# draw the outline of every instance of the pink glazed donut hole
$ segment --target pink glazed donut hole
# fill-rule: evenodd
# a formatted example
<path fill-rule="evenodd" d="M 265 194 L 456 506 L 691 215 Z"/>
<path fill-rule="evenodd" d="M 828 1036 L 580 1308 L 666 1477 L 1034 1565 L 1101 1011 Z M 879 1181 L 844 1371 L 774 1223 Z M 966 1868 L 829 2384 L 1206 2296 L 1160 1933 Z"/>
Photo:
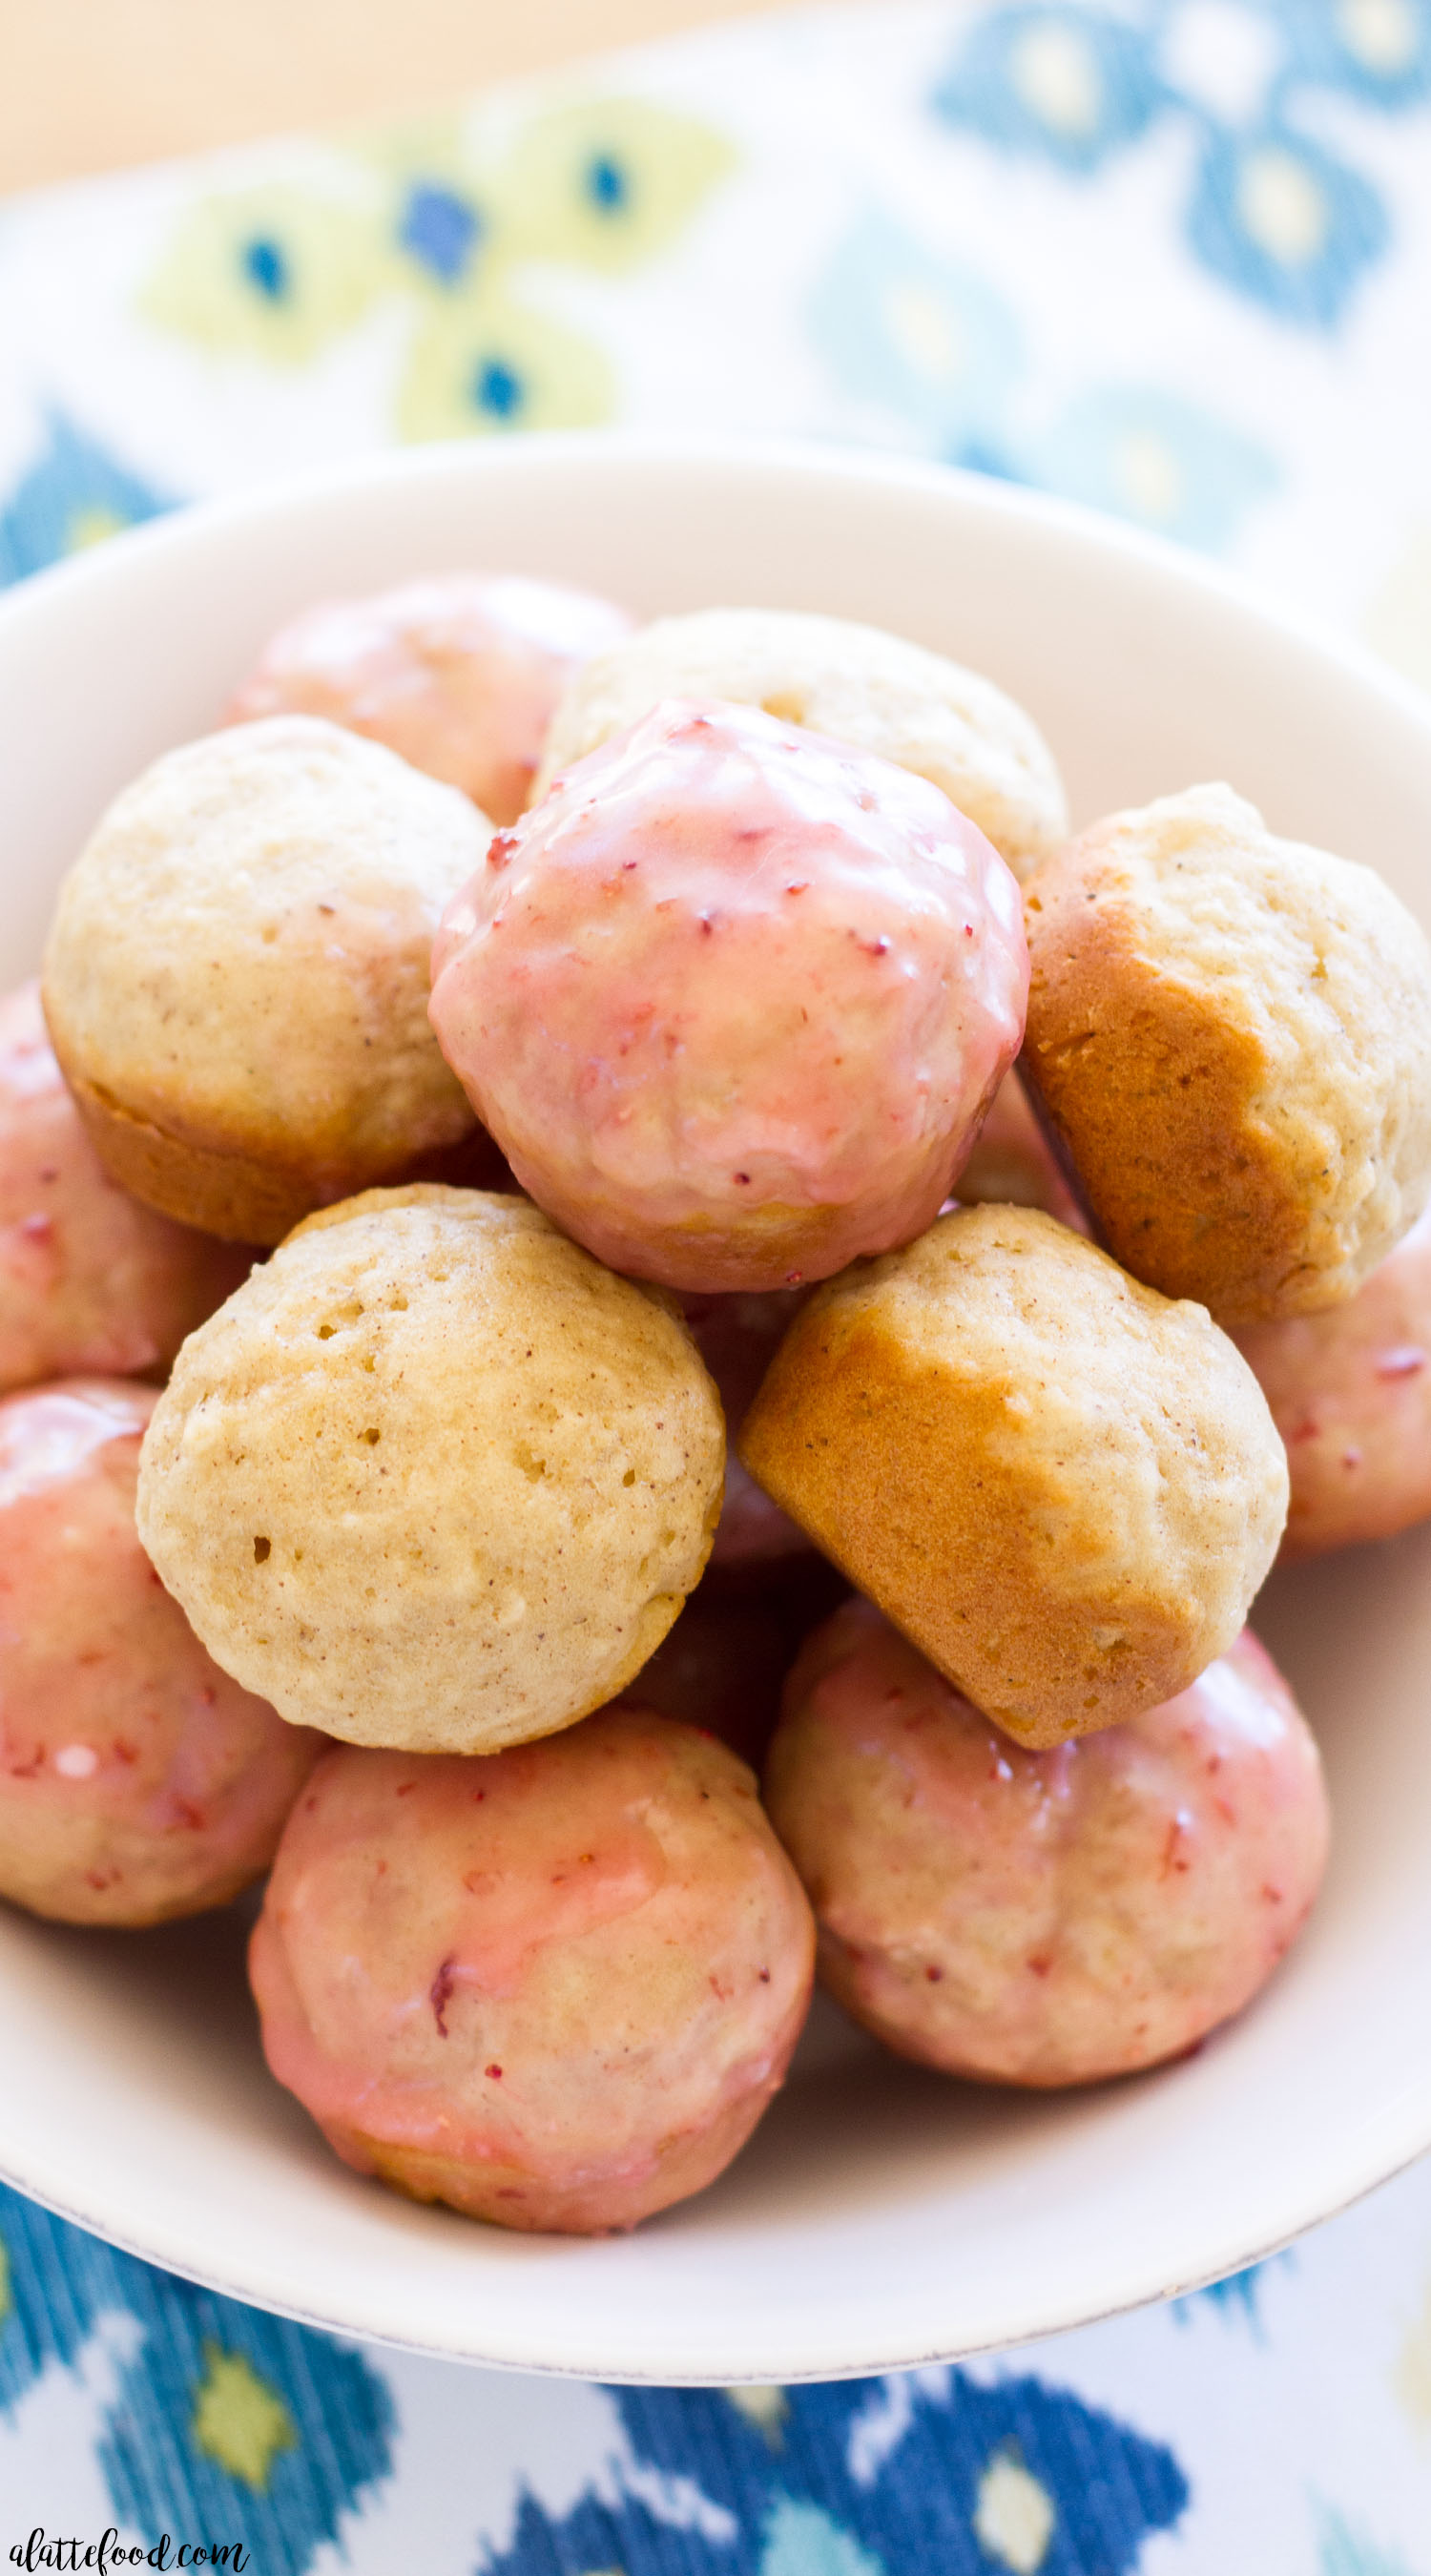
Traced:
<path fill-rule="evenodd" d="M 633 620 L 612 602 L 568 586 L 524 577 L 458 572 L 423 578 L 369 598 L 320 604 L 296 618 L 272 638 L 226 710 L 229 723 L 295 711 L 321 716 L 382 743 L 422 771 L 463 791 L 499 826 L 515 820 L 527 801 L 553 712 L 571 677 L 592 654 L 619 642 L 632 630 Z"/>
<path fill-rule="evenodd" d="M 115 1380 L 77 1379 L 10 1397 L 0 1405 L 0 1894 L 44 1916 L 81 1925 L 142 1926 L 223 1904 L 264 1870 L 323 1739 L 287 1724 L 212 1662 L 144 1555 L 135 1530 L 134 1495 L 141 1438 L 157 1397 L 153 1390 Z"/>
<path fill-rule="evenodd" d="M 1258 1379 L 1287 1452 L 1290 1486 L 1288 1521 L 1280 1553 L 1283 1561 L 1391 1536 L 1431 1515 L 1431 1213 L 1429 1209 L 1346 1303 L 1314 1314 L 1252 1327 L 1234 1336 Z"/>
<path fill-rule="evenodd" d="M 546 800 L 493 842 L 483 869 L 449 906 L 435 946 L 431 1016 L 444 1054 L 526 1190 L 556 1221 L 612 1267 L 686 1291 L 764 1290 L 830 1275 L 857 1256 L 905 1244 L 933 1219 L 1021 1039 L 1029 972 L 1017 884 L 984 835 L 924 778 L 746 707 L 668 700 L 558 778 Z"/>
<path fill-rule="evenodd" d="M 853 1601 L 810 1639 L 790 1678 L 766 1768 L 766 1806 L 812 1900 L 819 1926 L 821 1979 L 858 2021 L 901 2054 L 963 2077 L 1043 2089 L 1085 2083 L 1146 2068 L 1185 2052 L 1250 2001 L 1298 1935 L 1321 1880 L 1328 1844 L 1328 1808 L 1316 1744 L 1281 1675 L 1248 1630 L 1183 1693 L 1135 1720 L 1039 1753 L 1022 1749 L 966 1702 L 869 1603 Z"/>
<path fill-rule="evenodd" d="M 186 1336 L 216 1309 L 247 1274 L 252 1254 L 171 1221 L 135 1201 L 109 1177 L 91 1143 L 48 1041 L 36 981 L 0 999 L 0 1394 L 52 1377 L 89 1373 L 130 1375 L 169 1366 Z"/>
<path fill-rule="evenodd" d="M 268 2062 L 348 2164 L 405 2192 L 514 2229 L 590 2234 L 622 2230 L 710 2183 L 745 2141 L 780 2083 L 809 2007 L 815 1932 L 803 1893 L 759 1806 L 752 1772 L 714 1738 L 623 1701 L 564 1733 L 490 1756 L 416 1756 L 341 1746 L 320 1763 L 285 1832 L 251 1944 L 250 1971 Z"/>

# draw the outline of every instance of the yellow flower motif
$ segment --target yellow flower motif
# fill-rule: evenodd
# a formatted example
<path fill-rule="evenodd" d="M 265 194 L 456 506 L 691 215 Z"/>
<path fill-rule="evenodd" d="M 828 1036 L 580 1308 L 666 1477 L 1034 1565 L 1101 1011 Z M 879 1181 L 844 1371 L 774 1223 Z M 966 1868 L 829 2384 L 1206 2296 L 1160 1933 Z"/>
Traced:
<path fill-rule="evenodd" d="M 311 359 L 381 300 L 400 298 L 411 314 L 412 336 L 395 400 L 396 432 L 406 440 L 599 422 L 615 409 L 614 373 L 600 345 L 550 319 L 516 292 L 515 270 L 535 262 L 608 272 L 635 267 L 673 239 L 736 155 L 724 138 L 697 122 L 641 100 L 589 98 L 567 101 L 512 127 L 441 118 L 348 144 L 327 188 L 275 183 L 208 198 L 189 210 L 140 298 L 146 319 L 210 349 L 297 367 Z"/>
<path fill-rule="evenodd" d="M 734 147 L 712 129 L 647 101 L 594 97 L 552 111 L 535 119 L 520 136 L 500 171 L 499 189 L 505 236 L 512 253 L 606 271 L 623 270 L 645 261 L 676 237 L 718 180 L 735 165 Z"/>
<path fill-rule="evenodd" d="M 313 189 L 277 183 L 200 200 L 188 213 L 138 300 L 141 313 L 150 321 L 216 352 L 248 354 L 281 365 L 302 365 L 359 319 L 379 293 L 390 287 L 389 250 L 379 202 L 368 208 Z"/>
<path fill-rule="evenodd" d="M 743 2419 L 759 2432 L 772 2450 L 783 2446 L 785 2424 L 789 2413 L 789 2401 L 786 2391 L 778 2385 L 751 2383 L 730 2386 L 724 2391 L 728 2401 Z"/>
<path fill-rule="evenodd" d="M 599 347 L 528 307 L 511 302 L 499 289 L 429 310 L 420 323 L 397 404 L 397 428 L 403 439 L 418 440 L 519 430 L 592 425 L 609 418 L 615 403 L 611 366 Z"/>
<path fill-rule="evenodd" d="M 212 2341 L 204 2346 L 206 2374 L 196 2393 L 192 2429 L 197 2447 L 235 2478 L 259 2493 L 266 2491 L 277 2454 L 297 2447 L 298 2439 L 290 2414 L 278 2393 L 259 2377 L 243 2354 L 225 2352 Z"/>
<path fill-rule="evenodd" d="M 102 505 L 78 508 L 71 516 L 67 529 L 66 551 L 72 553 L 84 550 L 123 530 L 130 523 L 118 512 Z"/>
<path fill-rule="evenodd" d="M 1035 2576 L 1044 2564 L 1055 2531 L 1055 2509 L 1047 2490 L 1010 2450 L 1001 2450 L 991 2459 L 980 2479 L 973 2522 L 974 2534 L 985 2554 L 1013 2576 Z"/>

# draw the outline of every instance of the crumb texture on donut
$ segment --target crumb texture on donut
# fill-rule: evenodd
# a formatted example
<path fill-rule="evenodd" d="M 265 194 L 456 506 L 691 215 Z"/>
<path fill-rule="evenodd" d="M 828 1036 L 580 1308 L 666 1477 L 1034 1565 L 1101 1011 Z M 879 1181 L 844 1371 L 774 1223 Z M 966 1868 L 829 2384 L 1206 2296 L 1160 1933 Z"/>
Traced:
<path fill-rule="evenodd" d="M 614 1696 L 654 1650 L 704 1566 L 719 1509 L 725 1444 L 719 1398 L 671 1302 L 606 1271 L 522 1199 L 427 1186 L 371 1193 L 310 1218 L 184 1348 L 145 1442 L 138 1522 L 153 1562 L 217 1660 L 289 1717 L 354 1741 L 424 1750 L 480 1752 L 562 1727 Z"/>
<path fill-rule="evenodd" d="M 123 1182 L 171 1215 L 270 1242 L 307 1207 L 402 1172 L 414 1158 L 452 1144 L 472 1128 L 472 1114 L 426 1020 L 430 947 L 445 904 L 476 867 L 489 833 L 485 820 L 459 792 L 421 775 L 388 750 L 316 718 L 290 715 L 232 729 L 166 754 L 114 802 L 63 885 L 45 960 L 44 1005 L 52 1041 L 102 1154 Z M 257 1174 L 261 1228 L 248 1223 L 249 1167 Z"/>
<path fill-rule="evenodd" d="M 1270 835 L 1257 812 L 1222 785 L 1199 787 L 1100 822 L 1048 862 L 1025 891 L 1032 976 L 1024 1063 L 1066 1143 L 1104 1241 L 1126 1268 L 1171 1296 L 1195 1296 L 1228 1326 L 1331 1307 L 1350 1295 L 1418 1215 L 1431 1189 L 1431 953 L 1420 927 L 1374 870 Z"/>
<path fill-rule="evenodd" d="M 990 680 L 918 645 L 874 627 L 813 613 L 717 607 L 657 621 L 594 657 L 577 673 L 557 707 L 531 801 L 540 801 L 556 774 L 669 697 L 712 698 L 751 705 L 853 748 L 873 752 L 932 781 L 982 830 L 1017 876 L 1025 876 L 1068 829 L 1066 799 L 1053 757 L 1032 719 Z"/>
<path fill-rule="evenodd" d="M 818 1292 L 789 1330 L 742 1429 L 740 1455 L 759 1483 L 972 1701 L 1026 1746 L 1043 1746 L 1130 1718 L 1181 1690 L 1235 1637 L 1276 1550 L 1288 1503 L 1285 1455 L 1251 1370 L 1201 1307 L 1168 1301 L 1127 1277 L 1106 1255 L 1041 1212 L 984 1205 L 943 1217 L 906 1251 L 859 1265 Z"/>

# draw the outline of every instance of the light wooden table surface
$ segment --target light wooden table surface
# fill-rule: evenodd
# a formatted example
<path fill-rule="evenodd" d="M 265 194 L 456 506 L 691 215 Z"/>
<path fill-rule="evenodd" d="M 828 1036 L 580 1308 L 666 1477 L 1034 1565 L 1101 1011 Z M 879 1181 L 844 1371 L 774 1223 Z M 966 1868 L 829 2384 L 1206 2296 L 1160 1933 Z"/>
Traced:
<path fill-rule="evenodd" d="M 322 127 L 427 108 L 506 74 L 536 70 L 612 46 L 773 7 L 777 0 L 0 0 L 0 189 L 10 190 L 300 127 Z"/>

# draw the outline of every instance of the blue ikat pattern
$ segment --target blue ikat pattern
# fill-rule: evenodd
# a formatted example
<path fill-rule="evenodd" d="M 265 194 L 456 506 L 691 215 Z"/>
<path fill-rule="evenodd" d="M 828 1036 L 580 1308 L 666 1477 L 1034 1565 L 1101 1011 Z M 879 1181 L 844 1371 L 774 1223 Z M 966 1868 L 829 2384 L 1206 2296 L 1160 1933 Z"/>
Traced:
<path fill-rule="evenodd" d="M 1366 632 L 1431 681 L 1431 447 L 1426 438 L 1426 315 L 1431 309 L 1431 0 L 879 0 L 876 7 L 719 30 L 408 131 L 282 147 L 11 209 L 0 235 L 0 585 L 192 496 L 399 440 L 609 421 L 866 441 L 1048 489 L 1231 560 L 1298 603 Z M 1298 2247 L 1173 2304 L 990 2362 L 828 2387 L 690 2392 L 522 2384 L 348 2345 L 169 2278 L 0 2189 L 0 2560 L 37 2516 L 81 2508 L 135 2532 L 241 2541 L 258 2576 L 1427 2576 L 1431 2576 L 1431 2170 L 1424 2168 Z"/>
<path fill-rule="evenodd" d="M 1391 239 L 1388 211 L 1372 179 L 1317 139 L 1318 120 L 1327 100 L 1351 99 L 1362 109 L 1390 116 L 1422 103 L 1431 88 L 1431 6 L 1417 0 L 1260 0 L 1243 14 L 1263 21 L 1266 67 L 1240 118 L 1220 114 L 1199 89 L 1178 76 L 1176 37 L 1192 13 L 1170 0 L 1149 0 L 1127 19 L 1096 6 L 1017 0 L 1017 5 L 979 12 L 931 97 L 936 114 L 1008 155 L 1036 157 L 1085 182 L 1139 143 L 1160 144 L 1167 126 L 1181 127 L 1192 146 L 1193 176 L 1184 215 L 1188 248 L 1225 286 L 1289 323 L 1323 331 L 1335 328 Z"/>

